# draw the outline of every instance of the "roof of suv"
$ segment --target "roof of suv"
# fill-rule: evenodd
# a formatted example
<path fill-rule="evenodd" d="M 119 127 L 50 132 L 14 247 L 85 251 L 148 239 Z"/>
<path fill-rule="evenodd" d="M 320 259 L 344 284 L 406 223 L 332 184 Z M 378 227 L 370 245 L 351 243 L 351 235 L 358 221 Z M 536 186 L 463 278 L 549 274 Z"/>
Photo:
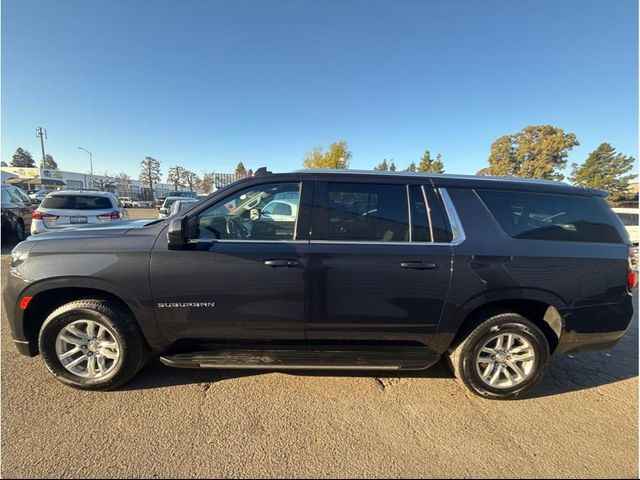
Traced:
<path fill-rule="evenodd" d="M 51 195 L 89 195 L 115 197 L 115 194 L 109 192 L 89 190 L 60 190 L 58 191 L 53 191 L 48 194 Z"/>
<path fill-rule="evenodd" d="M 413 172 L 401 172 L 341 169 L 304 169 L 293 172 L 303 174 L 327 176 L 377 176 L 382 177 L 421 178 L 430 179 L 436 187 L 444 187 L 503 188 L 524 189 L 534 191 L 554 191 L 558 193 L 566 193 L 588 195 L 605 196 L 609 193 L 598 189 L 578 187 L 560 181 L 511 177 L 483 176 L 451 174 L 444 174 Z"/>

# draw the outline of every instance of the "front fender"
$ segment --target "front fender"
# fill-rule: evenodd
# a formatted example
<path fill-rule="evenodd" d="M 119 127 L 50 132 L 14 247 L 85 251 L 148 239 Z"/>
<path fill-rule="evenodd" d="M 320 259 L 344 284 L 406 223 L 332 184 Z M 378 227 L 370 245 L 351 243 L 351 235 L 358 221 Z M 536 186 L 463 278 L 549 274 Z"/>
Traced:
<path fill-rule="evenodd" d="M 59 292 L 62 300 L 73 301 L 76 291 L 79 296 L 104 293 L 118 298 L 131 310 L 147 341 L 152 348 L 166 343 L 159 332 L 153 307 L 148 275 L 149 255 L 137 253 L 119 254 L 96 253 L 91 255 L 90 261 L 82 254 L 33 255 L 33 251 L 30 258 L 21 266 L 11 269 L 5 292 L 7 312 L 14 314 L 9 317 L 14 339 L 20 341 L 27 340 L 25 320 L 25 313 L 19 307 L 19 300 L 26 296 L 33 297 L 27 310 L 37 306 L 38 296 L 46 292 Z M 87 273 L 87 266 L 92 267 Z"/>

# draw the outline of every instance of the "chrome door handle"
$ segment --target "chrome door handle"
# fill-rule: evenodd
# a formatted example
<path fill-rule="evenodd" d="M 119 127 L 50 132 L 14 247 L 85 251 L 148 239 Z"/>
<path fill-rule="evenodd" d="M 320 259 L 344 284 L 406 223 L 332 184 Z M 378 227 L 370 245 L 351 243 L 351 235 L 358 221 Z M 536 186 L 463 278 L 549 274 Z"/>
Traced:
<path fill-rule="evenodd" d="M 301 263 L 299 260 L 289 259 L 274 259 L 270 260 L 265 260 L 264 263 L 266 266 L 277 267 L 297 267 L 301 265 Z"/>
<path fill-rule="evenodd" d="M 434 263 L 425 262 L 419 261 L 404 261 L 400 263 L 401 268 L 414 269 L 425 270 L 430 269 L 434 269 L 438 266 Z"/>

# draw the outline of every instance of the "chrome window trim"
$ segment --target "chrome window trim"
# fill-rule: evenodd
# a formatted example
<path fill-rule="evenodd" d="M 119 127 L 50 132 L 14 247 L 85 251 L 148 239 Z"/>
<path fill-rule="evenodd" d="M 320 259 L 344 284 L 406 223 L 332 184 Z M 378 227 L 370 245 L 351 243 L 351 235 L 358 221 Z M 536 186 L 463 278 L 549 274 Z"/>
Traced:
<path fill-rule="evenodd" d="M 466 236 L 457 212 L 446 188 L 437 188 L 440 194 L 442 199 L 452 232 L 452 242 L 431 242 L 401 241 L 397 242 L 375 241 L 351 241 L 329 240 L 310 240 L 309 244 L 335 244 L 358 245 L 382 245 L 405 246 L 417 246 L 421 247 L 428 246 L 456 246 L 461 244 L 466 240 Z M 429 205 L 425 197 L 426 206 Z"/>
<path fill-rule="evenodd" d="M 446 188 L 437 188 L 438 192 L 440 193 L 451 228 L 452 232 L 452 242 L 427 242 L 405 241 L 392 242 L 384 241 L 352 241 L 330 240 L 255 240 L 217 239 L 190 239 L 188 243 L 260 243 L 269 244 L 273 243 L 304 244 L 327 244 L 364 245 L 416 246 L 420 247 L 429 246 L 456 246 L 461 244 L 467 239 L 461 222 L 454 205 Z M 430 205 L 426 203 L 428 210 Z"/>
<path fill-rule="evenodd" d="M 311 240 L 310 243 L 313 244 L 342 244 L 365 245 L 382 245 L 405 246 L 451 246 L 451 243 L 441 242 L 421 242 L 413 241 L 415 242 L 401 241 L 397 242 L 381 241 L 351 241 L 329 240 Z"/>
<path fill-rule="evenodd" d="M 422 185 L 420 187 L 427 210 L 427 214 L 429 226 L 430 236 L 433 244 L 434 237 L 433 226 L 431 212 L 430 204 L 429 204 L 426 192 L 425 187 L 426 186 Z"/>
<path fill-rule="evenodd" d="M 445 188 L 437 188 L 442 198 L 452 231 L 453 238 L 450 243 L 453 247 L 461 244 L 467 239 L 459 217 L 447 189 Z"/>
<path fill-rule="evenodd" d="M 406 188 L 406 193 L 408 213 L 408 217 L 409 225 L 408 223 L 409 237 L 410 244 L 413 240 L 413 218 L 412 211 L 411 198 L 410 185 L 407 184 L 405 190 Z"/>
<path fill-rule="evenodd" d="M 263 243 L 268 244 L 272 243 L 276 243 L 283 244 L 281 243 L 298 244 L 306 244 L 310 242 L 307 240 L 253 240 L 231 239 L 189 239 L 189 243 L 197 244 L 198 243 Z"/>

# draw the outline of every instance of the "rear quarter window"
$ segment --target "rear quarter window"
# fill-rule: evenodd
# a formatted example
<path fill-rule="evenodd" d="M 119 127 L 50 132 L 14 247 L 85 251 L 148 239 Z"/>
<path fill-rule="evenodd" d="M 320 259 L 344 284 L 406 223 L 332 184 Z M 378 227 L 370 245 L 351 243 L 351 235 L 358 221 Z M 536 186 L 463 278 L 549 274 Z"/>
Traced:
<path fill-rule="evenodd" d="M 477 194 L 507 235 L 516 239 L 609 243 L 626 243 L 620 232 L 620 222 L 606 204 L 602 198 L 496 190 L 476 190 Z"/>

